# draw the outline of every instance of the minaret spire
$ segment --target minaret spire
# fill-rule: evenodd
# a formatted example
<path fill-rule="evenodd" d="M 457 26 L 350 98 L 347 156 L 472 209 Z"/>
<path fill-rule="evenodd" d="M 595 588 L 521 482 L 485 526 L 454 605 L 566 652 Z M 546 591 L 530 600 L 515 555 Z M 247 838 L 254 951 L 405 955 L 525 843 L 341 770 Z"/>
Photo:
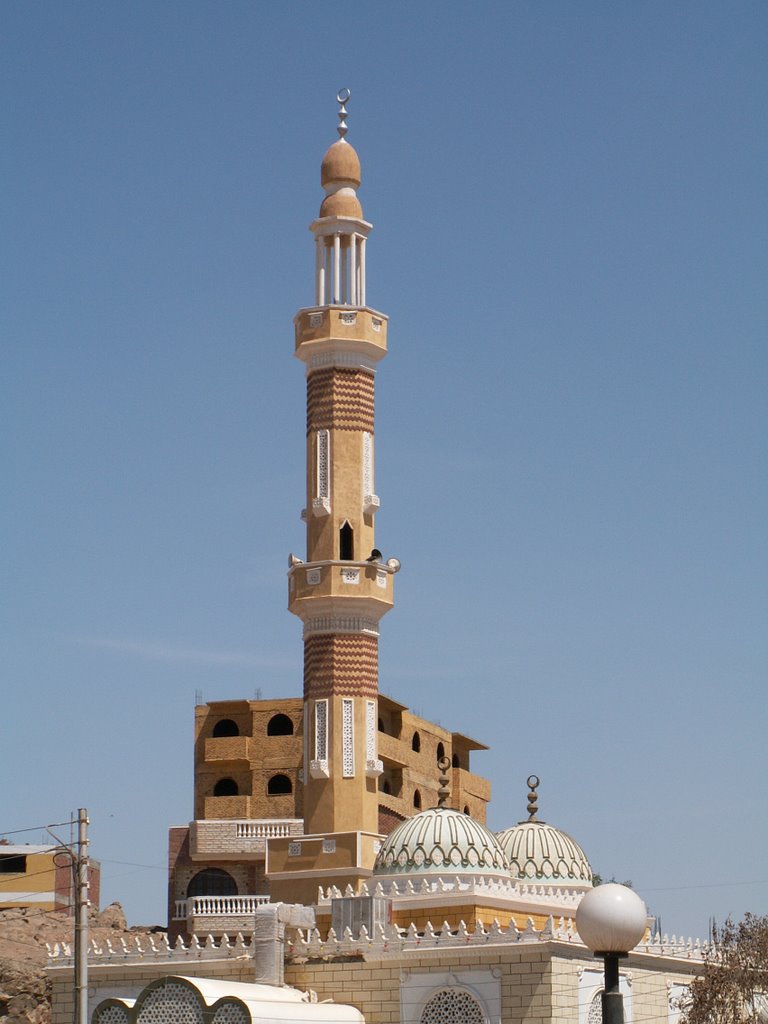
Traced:
<path fill-rule="evenodd" d="M 319 217 L 310 227 L 315 237 L 316 251 L 315 286 L 315 301 L 318 306 L 329 305 L 366 306 L 366 241 L 372 225 L 363 219 L 363 211 L 356 191 L 361 182 L 360 162 L 356 152 L 346 139 L 348 130 L 346 105 L 351 94 L 349 89 L 341 89 L 337 94 L 339 124 L 336 128 L 340 138 L 327 150 L 321 165 L 321 182 L 326 194 L 320 209 Z"/>
<path fill-rule="evenodd" d="M 375 542 L 374 517 L 380 503 L 374 488 L 374 377 L 377 362 L 386 355 L 387 317 L 366 306 L 366 241 L 372 226 L 364 220 L 357 192 L 361 179 L 359 158 L 346 139 L 348 88 L 338 92 L 339 139 L 330 146 L 321 163 L 321 183 L 325 193 L 318 218 L 310 225 L 316 243 L 315 306 L 300 310 L 295 318 L 296 356 L 305 364 L 307 377 L 307 500 L 304 515 L 307 531 L 307 561 L 293 559 L 289 573 L 289 608 L 304 623 L 304 816 L 306 833 L 378 832 L 377 779 L 383 768 L 377 752 L 378 649 L 379 621 L 393 605 L 393 578 L 400 565 L 395 558 L 385 564 Z"/>
<path fill-rule="evenodd" d="M 337 94 L 336 99 L 340 106 L 338 114 L 339 122 L 337 129 L 340 139 L 343 140 L 348 131 L 348 127 L 346 123 L 347 110 L 346 109 L 346 104 L 351 97 L 351 91 L 347 88 L 341 88 Z"/>

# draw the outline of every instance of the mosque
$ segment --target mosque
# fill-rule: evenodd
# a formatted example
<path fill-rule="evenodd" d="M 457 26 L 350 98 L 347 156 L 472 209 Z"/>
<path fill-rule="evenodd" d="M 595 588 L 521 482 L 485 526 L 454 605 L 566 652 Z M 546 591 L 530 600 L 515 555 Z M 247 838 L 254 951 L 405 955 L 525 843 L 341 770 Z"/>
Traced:
<path fill-rule="evenodd" d="M 539 778 L 529 776 L 526 816 L 495 835 L 485 825 L 491 784 L 470 769 L 471 756 L 483 743 L 425 720 L 378 690 L 379 621 L 392 609 L 399 562 L 376 548 L 375 523 L 381 504 L 374 485 L 374 377 L 387 349 L 388 317 L 367 304 L 366 251 L 370 231 L 357 192 L 361 182 L 360 160 L 346 137 L 348 90 L 341 90 L 338 134 L 321 163 L 322 204 L 310 227 L 315 245 L 314 304 L 295 314 L 295 356 L 304 364 L 307 382 L 306 557 L 289 556 L 288 609 L 303 622 L 304 695 L 280 700 L 230 700 L 198 705 L 195 719 L 194 821 L 169 832 L 169 941 L 91 951 L 88 995 L 93 1024 L 241 1024 L 271 1020 L 367 1021 L 371 1024 L 542 1024 L 550 1020 L 598 1024 L 603 970 L 579 938 L 575 911 L 593 883 L 589 858 L 573 838 L 539 817 Z M 619 982 L 628 1023 L 676 1024 L 679 998 L 702 962 L 699 944 L 655 937 L 648 918 L 643 939 L 622 963 Z M 56 949 L 51 962 L 55 1024 L 71 1018 L 71 959 L 68 949 Z"/>

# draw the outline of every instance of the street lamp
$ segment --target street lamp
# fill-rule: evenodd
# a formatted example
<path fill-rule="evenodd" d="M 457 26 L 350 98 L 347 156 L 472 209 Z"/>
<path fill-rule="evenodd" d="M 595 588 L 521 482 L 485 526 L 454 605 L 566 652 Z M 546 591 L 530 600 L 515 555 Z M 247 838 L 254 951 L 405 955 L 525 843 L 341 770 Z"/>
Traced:
<path fill-rule="evenodd" d="M 619 988 L 619 959 L 627 956 L 629 950 L 633 949 L 642 938 L 646 930 L 647 912 L 644 902 L 634 891 L 625 886 L 614 883 L 607 883 L 594 888 L 583 897 L 576 911 L 576 928 L 583 942 L 596 955 L 604 958 L 605 981 L 602 996 L 602 1024 L 624 1024 L 623 1000 Z"/>

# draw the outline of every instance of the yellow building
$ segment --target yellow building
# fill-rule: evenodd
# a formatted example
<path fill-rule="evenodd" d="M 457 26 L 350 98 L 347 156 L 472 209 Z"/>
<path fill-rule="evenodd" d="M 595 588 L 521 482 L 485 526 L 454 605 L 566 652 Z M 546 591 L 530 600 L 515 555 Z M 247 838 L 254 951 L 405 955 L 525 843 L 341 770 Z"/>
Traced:
<path fill-rule="evenodd" d="M 75 890 L 73 879 L 73 854 L 57 846 L 41 845 L 12 845 L 0 842 L 0 909 L 15 907 L 31 907 L 44 911 L 73 911 Z M 90 899 L 94 908 L 98 910 L 100 869 L 97 861 L 90 861 L 89 871 Z"/>

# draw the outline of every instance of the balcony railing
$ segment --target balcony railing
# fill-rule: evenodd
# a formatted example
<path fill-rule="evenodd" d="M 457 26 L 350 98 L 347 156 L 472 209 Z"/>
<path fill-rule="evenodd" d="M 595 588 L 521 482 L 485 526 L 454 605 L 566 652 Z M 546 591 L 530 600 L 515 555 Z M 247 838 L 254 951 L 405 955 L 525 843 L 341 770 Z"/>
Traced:
<path fill-rule="evenodd" d="M 174 919 L 179 920 L 185 920 L 196 917 L 242 917 L 255 915 L 257 906 L 269 903 L 269 895 L 244 895 L 240 896 L 198 896 L 176 901 Z"/>
<path fill-rule="evenodd" d="M 281 820 L 244 821 L 236 822 L 236 835 L 238 839 L 263 839 L 284 837 L 300 833 L 303 828 L 303 821 L 299 819 L 285 819 Z"/>

